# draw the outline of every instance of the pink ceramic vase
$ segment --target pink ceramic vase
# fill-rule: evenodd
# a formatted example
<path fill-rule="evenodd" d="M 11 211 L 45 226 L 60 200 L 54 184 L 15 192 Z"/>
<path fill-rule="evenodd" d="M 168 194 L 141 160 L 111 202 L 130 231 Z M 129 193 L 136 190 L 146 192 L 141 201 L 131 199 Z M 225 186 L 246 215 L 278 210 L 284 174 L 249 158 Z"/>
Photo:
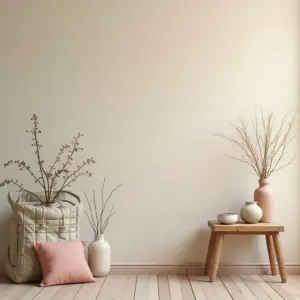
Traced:
<path fill-rule="evenodd" d="M 262 219 L 259 221 L 265 223 L 269 223 L 273 222 L 273 217 L 274 203 L 273 196 L 268 183 L 267 179 L 264 178 L 259 180 L 259 187 L 255 190 L 254 195 L 254 201 L 256 201 L 258 205 L 262 210 L 263 214 Z"/>

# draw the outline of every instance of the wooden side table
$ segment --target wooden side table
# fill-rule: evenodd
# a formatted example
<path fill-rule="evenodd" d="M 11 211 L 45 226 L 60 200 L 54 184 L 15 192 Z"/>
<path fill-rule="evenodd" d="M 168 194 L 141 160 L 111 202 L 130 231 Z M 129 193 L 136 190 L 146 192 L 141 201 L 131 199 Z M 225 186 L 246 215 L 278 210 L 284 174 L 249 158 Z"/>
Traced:
<path fill-rule="evenodd" d="M 276 275 L 275 253 L 276 255 L 278 264 L 281 278 L 282 282 L 287 282 L 287 278 L 285 268 L 283 254 L 280 244 L 279 233 L 284 231 L 284 226 L 276 224 L 268 223 L 248 224 L 242 223 L 237 223 L 233 225 L 223 225 L 216 221 L 208 221 L 208 225 L 211 229 L 211 233 L 207 255 L 206 260 L 204 275 L 209 275 L 209 279 L 212 283 L 215 280 L 219 264 L 220 257 L 224 238 L 225 235 L 265 235 L 269 257 L 272 275 Z"/>

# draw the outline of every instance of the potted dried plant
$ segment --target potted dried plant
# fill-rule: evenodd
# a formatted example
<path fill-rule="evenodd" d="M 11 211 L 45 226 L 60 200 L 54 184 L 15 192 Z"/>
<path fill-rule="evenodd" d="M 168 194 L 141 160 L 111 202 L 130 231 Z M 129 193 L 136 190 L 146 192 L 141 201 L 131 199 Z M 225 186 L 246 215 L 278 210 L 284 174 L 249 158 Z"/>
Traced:
<path fill-rule="evenodd" d="M 107 227 L 111 219 L 115 214 L 114 210 L 115 204 L 111 205 L 109 209 L 107 208 L 114 192 L 122 185 L 120 184 L 111 191 L 107 197 L 104 196 L 104 191 L 106 180 L 104 176 L 101 191 L 101 205 L 99 205 L 96 199 L 95 191 L 93 189 L 93 197 L 91 201 L 85 193 L 84 193 L 88 206 L 88 210 L 84 211 L 86 215 L 94 233 L 94 241 L 89 244 L 88 251 L 88 262 L 91 270 L 94 276 L 97 277 L 106 276 L 110 270 L 110 246 L 104 238 L 104 234 Z"/>
<path fill-rule="evenodd" d="M 11 191 L 8 195 L 8 199 L 13 211 L 11 220 L 10 239 L 10 244 L 5 263 L 7 274 L 12 280 L 18 283 L 35 281 L 40 280 L 42 275 L 40 265 L 37 257 L 33 248 L 33 243 L 37 241 L 65 241 L 76 240 L 80 238 L 79 229 L 79 219 L 81 211 L 81 207 L 80 199 L 75 193 L 65 190 L 80 177 L 93 175 L 87 169 L 88 166 L 95 163 L 92 157 L 85 160 L 72 169 L 72 164 L 75 154 L 84 149 L 79 146 L 79 140 L 83 135 L 80 133 L 74 137 L 70 144 L 62 145 L 53 163 L 46 167 L 41 152 L 42 145 L 39 141 L 39 136 L 42 132 L 39 128 L 38 117 L 34 114 L 31 119 L 33 122 L 33 129 L 26 131 L 32 134 L 32 145 L 37 161 L 38 172 L 34 172 L 33 168 L 29 164 L 22 160 L 10 160 L 3 166 L 8 167 L 14 165 L 18 167 L 20 171 L 27 173 L 41 189 L 41 191 L 33 191 L 25 187 L 18 180 L 12 179 L 5 179 L 0 185 L 2 187 L 11 184 L 17 186 L 19 196 L 17 201 L 13 200 L 11 196 Z M 65 194 L 69 194 L 74 197 L 77 201 L 69 200 L 65 198 Z"/>
<path fill-rule="evenodd" d="M 66 144 L 62 145 L 53 163 L 47 168 L 45 166 L 45 162 L 42 158 L 41 151 L 42 145 L 39 141 L 39 135 L 43 132 L 39 129 L 38 116 L 34 114 L 31 119 L 33 122 L 33 128 L 25 131 L 32 134 L 32 141 L 31 145 L 34 149 L 34 154 L 36 155 L 38 170 L 38 174 L 35 174 L 30 165 L 23 160 L 10 160 L 3 165 L 7 167 L 14 165 L 18 167 L 20 171 L 26 171 L 31 176 L 35 183 L 39 185 L 42 190 L 42 193 L 36 193 L 25 188 L 24 185 L 17 180 L 13 179 L 6 179 L 0 183 L 0 187 L 10 184 L 17 186 L 22 191 L 31 196 L 36 200 L 40 202 L 40 204 L 48 206 L 54 203 L 58 200 L 60 194 L 65 188 L 70 187 L 80 176 L 92 176 L 92 173 L 86 169 L 88 165 L 96 163 L 92 157 L 85 160 L 73 169 L 70 169 L 76 153 L 84 149 L 79 145 L 79 141 L 83 134 L 79 133 L 72 139 L 71 144 Z M 68 153 L 63 162 L 62 159 L 66 151 Z"/>
<path fill-rule="evenodd" d="M 228 140 L 238 146 L 244 155 L 240 157 L 229 156 L 230 158 L 246 164 L 250 166 L 259 179 L 259 186 L 254 193 L 254 199 L 262 209 L 263 215 L 261 222 L 272 222 L 273 216 L 273 200 L 272 193 L 269 186 L 268 178 L 274 173 L 286 167 L 292 163 L 294 157 L 288 158 L 288 146 L 294 139 L 296 135 L 296 117 L 286 114 L 280 122 L 276 123 L 274 112 L 266 112 L 261 109 L 260 114 L 254 113 L 254 120 L 249 124 L 242 118 L 236 125 L 232 123 L 231 124 L 235 132 L 233 136 L 221 134 L 217 135 Z"/>

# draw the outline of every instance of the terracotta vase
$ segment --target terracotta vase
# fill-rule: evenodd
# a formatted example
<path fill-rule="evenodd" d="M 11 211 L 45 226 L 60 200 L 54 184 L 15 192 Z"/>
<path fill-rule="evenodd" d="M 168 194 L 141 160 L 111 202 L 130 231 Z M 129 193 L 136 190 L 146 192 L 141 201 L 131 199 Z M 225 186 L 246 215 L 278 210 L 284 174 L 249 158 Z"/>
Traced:
<path fill-rule="evenodd" d="M 260 221 L 261 222 L 265 223 L 269 223 L 273 222 L 273 218 L 274 204 L 273 196 L 270 188 L 267 179 L 264 178 L 259 180 L 259 187 L 255 190 L 254 195 L 254 201 L 256 201 L 258 206 L 262 209 L 263 215 Z"/>

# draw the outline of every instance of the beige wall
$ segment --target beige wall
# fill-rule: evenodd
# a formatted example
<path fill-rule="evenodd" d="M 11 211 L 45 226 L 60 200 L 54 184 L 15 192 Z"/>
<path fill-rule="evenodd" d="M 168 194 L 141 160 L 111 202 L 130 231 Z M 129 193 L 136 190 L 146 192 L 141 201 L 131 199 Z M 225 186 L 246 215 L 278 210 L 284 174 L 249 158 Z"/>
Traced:
<path fill-rule="evenodd" d="M 44 133 L 43 151 L 47 160 L 53 158 L 59 146 L 79 131 L 85 133 L 83 144 L 87 155 L 94 155 L 96 162 L 93 179 L 80 181 L 75 189 L 90 192 L 94 186 L 99 194 L 103 174 L 107 175 L 110 188 L 122 181 L 123 187 L 116 195 L 117 213 L 106 235 L 112 247 L 113 263 L 175 264 L 190 261 L 203 261 L 208 240 L 207 219 L 214 219 L 219 212 L 238 211 L 245 201 L 252 199 L 252 194 L 257 185 L 257 179 L 248 168 L 226 158 L 227 153 L 238 154 L 238 150 L 211 134 L 217 132 L 230 132 L 227 120 L 235 121 L 240 116 L 249 117 L 254 109 L 262 105 L 272 109 L 280 117 L 287 110 L 297 109 L 299 84 L 298 69 L 299 14 L 296 0 L 201 0 L 169 1 L 165 0 L 37 1 L 2 1 L 0 3 L 0 157 L 2 162 L 12 158 L 32 160 L 30 138 L 23 131 L 31 126 L 30 118 L 32 113 L 38 113 Z M 271 180 L 276 200 L 276 219 L 287 227 L 282 238 L 287 263 L 300 264 L 299 165 L 297 158 L 293 165 L 273 176 Z M 226 241 L 222 261 L 226 263 L 267 263 L 267 257 L 263 238 L 232 238 Z M 3 260 L 8 236 L 7 221 L 11 212 L 6 200 L 7 189 L 2 189 L 0 209 L 0 264 Z M 82 238 L 92 240 L 92 232 L 84 216 L 82 222 Z M 1 178 L 21 175 L 14 169 L 5 169 L 0 165 Z M 20 176 L 26 184 L 30 184 L 29 178 Z"/>

